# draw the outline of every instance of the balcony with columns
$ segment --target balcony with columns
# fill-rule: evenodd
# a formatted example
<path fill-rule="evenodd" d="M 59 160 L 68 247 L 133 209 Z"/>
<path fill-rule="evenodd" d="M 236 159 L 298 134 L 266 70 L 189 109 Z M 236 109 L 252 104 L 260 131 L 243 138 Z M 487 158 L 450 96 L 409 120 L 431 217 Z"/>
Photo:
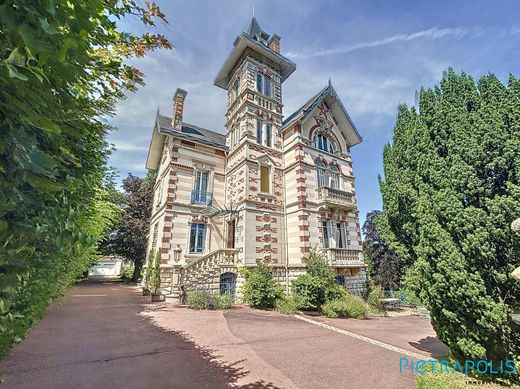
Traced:
<path fill-rule="evenodd" d="M 317 193 L 317 203 L 319 207 L 330 208 L 334 208 L 348 210 L 352 210 L 356 208 L 355 196 L 353 193 L 329 187 L 321 187 L 316 189 Z"/>
<path fill-rule="evenodd" d="M 324 251 L 326 255 L 327 259 L 332 267 L 363 267 L 364 263 L 363 254 L 361 250 L 356 250 L 340 248 L 325 248 Z"/>

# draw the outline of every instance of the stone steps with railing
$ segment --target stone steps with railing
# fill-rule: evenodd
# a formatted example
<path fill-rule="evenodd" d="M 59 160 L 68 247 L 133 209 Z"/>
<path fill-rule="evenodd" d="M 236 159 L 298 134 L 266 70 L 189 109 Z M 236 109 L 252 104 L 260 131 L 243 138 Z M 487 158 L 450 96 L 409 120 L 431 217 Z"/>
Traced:
<path fill-rule="evenodd" d="M 238 249 L 219 249 L 194 260 L 182 266 L 181 282 L 185 287 L 186 291 L 194 290 L 199 288 L 208 289 L 218 287 L 220 276 L 223 271 L 235 271 L 237 263 L 238 253 Z"/>

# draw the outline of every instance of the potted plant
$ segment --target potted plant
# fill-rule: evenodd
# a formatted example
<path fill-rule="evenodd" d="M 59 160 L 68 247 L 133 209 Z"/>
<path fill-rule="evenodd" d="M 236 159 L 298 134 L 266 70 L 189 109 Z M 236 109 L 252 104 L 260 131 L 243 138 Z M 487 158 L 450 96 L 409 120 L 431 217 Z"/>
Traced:
<path fill-rule="evenodd" d="M 161 284 L 160 273 L 160 257 L 161 255 L 158 250 L 149 269 L 149 285 L 151 293 L 151 301 L 156 302 L 161 301 L 161 295 L 160 288 Z"/>

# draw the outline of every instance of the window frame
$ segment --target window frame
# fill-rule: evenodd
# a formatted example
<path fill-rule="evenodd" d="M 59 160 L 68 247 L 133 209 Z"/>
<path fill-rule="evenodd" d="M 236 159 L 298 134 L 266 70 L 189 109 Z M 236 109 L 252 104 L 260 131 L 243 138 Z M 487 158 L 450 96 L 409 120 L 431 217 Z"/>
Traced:
<path fill-rule="evenodd" d="M 321 132 L 320 132 L 316 134 L 315 133 L 313 141 L 314 147 L 320 150 L 331 154 L 335 154 L 336 152 L 336 146 L 334 141 L 328 136 Z"/>
<path fill-rule="evenodd" d="M 317 187 L 319 188 L 326 187 L 327 185 L 326 165 L 323 162 L 320 161 L 316 162 L 316 166 L 317 172 L 316 171 L 317 177 Z"/>
<path fill-rule="evenodd" d="M 336 248 L 345 249 L 347 248 L 347 240 L 346 227 L 344 222 L 337 222 L 336 225 L 336 237 L 337 235 L 336 242 Z"/>
<path fill-rule="evenodd" d="M 323 243 L 322 245 L 324 249 L 329 249 L 330 247 L 331 234 L 330 233 L 330 221 L 326 220 L 322 221 L 322 237 Z"/>
<path fill-rule="evenodd" d="M 267 165 L 260 165 L 260 180 L 259 178 L 260 184 L 260 191 L 261 193 L 270 194 L 271 192 L 271 166 Z M 264 190 L 264 184 L 267 185 L 267 191 Z M 266 175 L 264 178 L 263 172 L 266 171 Z"/>
<path fill-rule="evenodd" d="M 256 84 L 256 88 L 257 92 L 258 92 L 269 98 L 272 98 L 273 90 L 273 82 L 272 78 L 264 74 L 257 71 Z"/>
<path fill-rule="evenodd" d="M 190 226 L 190 231 L 189 250 L 190 254 L 203 254 L 205 249 L 205 243 L 207 232 L 206 233 L 207 225 L 204 223 L 192 223 Z"/>

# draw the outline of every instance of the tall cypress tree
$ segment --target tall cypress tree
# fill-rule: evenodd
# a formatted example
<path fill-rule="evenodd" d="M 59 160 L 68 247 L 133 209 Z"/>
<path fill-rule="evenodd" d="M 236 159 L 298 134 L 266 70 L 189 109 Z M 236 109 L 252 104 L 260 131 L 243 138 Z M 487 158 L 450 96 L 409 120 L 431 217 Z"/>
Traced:
<path fill-rule="evenodd" d="M 520 260 L 520 235 L 509 230 L 511 221 L 520 215 L 520 80 L 511 75 L 506 86 L 491 74 L 482 77 L 476 82 L 464 73 L 458 75 L 450 69 L 437 87 L 421 90 L 419 109 L 399 106 L 393 141 L 384 148 L 384 179 L 380 179 L 383 202 L 383 214 L 378 220 L 377 227 L 384 241 L 410 264 L 406 285 L 420 296 L 431 312 L 432 323 L 441 340 L 447 344 L 456 357 L 495 360 L 520 357 L 520 336 L 509 317 L 511 312 L 520 308 L 520 285 L 509 276 Z"/>

